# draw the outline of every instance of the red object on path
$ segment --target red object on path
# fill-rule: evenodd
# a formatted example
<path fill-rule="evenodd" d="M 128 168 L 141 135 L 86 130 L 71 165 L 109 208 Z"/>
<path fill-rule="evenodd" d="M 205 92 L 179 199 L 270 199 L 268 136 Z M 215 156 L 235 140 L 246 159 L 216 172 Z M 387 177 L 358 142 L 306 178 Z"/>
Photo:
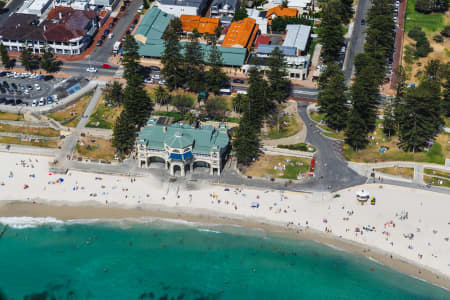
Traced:
<path fill-rule="evenodd" d="M 314 175 L 315 166 L 316 158 L 315 156 L 314 156 L 311 161 L 310 170 L 309 175 L 312 176 Z"/>
<path fill-rule="evenodd" d="M 105 63 L 105 64 L 102 65 L 102 68 L 109 69 L 111 68 L 111 66 Z"/>

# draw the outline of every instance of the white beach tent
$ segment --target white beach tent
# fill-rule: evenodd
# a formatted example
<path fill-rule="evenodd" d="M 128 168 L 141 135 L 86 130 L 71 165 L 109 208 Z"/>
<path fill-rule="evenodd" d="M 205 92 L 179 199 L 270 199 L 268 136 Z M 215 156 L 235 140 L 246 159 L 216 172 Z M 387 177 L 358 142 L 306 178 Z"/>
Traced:
<path fill-rule="evenodd" d="M 361 190 L 356 192 L 356 197 L 358 201 L 360 201 L 364 202 L 369 200 L 370 199 L 370 195 L 369 192 L 365 191 L 364 189 Z"/>

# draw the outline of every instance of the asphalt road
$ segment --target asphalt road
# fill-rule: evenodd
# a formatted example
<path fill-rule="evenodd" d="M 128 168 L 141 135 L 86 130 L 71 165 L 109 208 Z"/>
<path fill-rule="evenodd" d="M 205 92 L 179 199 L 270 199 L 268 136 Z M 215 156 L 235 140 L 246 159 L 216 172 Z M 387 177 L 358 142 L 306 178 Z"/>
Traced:
<path fill-rule="evenodd" d="M 367 19 L 367 13 L 370 6 L 370 0 L 359 0 L 353 28 L 353 32 L 350 41 L 349 48 L 345 64 L 344 73 L 347 85 L 349 85 L 352 77 L 355 56 L 363 51 L 363 47 L 366 35 L 365 31 L 367 25 L 361 25 L 362 18 Z"/>
<path fill-rule="evenodd" d="M 338 151 L 340 145 L 322 136 L 319 129 L 316 126 L 309 118 L 307 114 L 306 109 L 309 104 L 310 103 L 300 102 L 298 104 L 298 113 L 307 127 L 307 131 L 306 142 L 311 144 L 318 149 L 315 173 L 315 179 L 305 184 L 308 184 L 310 189 L 317 190 L 321 190 L 331 188 L 331 190 L 338 190 L 343 188 L 360 184 L 366 182 L 366 178 L 361 176 L 350 168 L 349 168 L 345 159 Z"/>
<path fill-rule="evenodd" d="M 119 19 L 116 25 L 112 31 L 113 35 L 113 39 L 106 39 L 101 47 L 96 47 L 90 55 L 91 62 L 97 66 L 97 68 L 103 64 L 108 62 L 108 59 L 111 55 L 113 50 L 113 46 L 116 41 L 120 41 L 128 29 L 130 25 L 135 17 L 137 13 L 138 8 L 143 4 L 142 0 L 132 0 L 127 9 L 123 15 Z M 100 31 L 99 34 L 103 34 Z"/>

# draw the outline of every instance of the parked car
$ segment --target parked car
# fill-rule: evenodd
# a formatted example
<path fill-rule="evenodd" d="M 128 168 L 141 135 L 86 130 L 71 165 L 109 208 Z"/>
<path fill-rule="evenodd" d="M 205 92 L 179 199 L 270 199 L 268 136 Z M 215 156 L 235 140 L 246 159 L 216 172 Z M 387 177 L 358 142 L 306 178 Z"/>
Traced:
<path fill-rule="evenodd" d="M 106 38 L 105 34 L 104 36 L 103 34 L 100 39 L 102 41 L 104 41 Z"/>
<path fill-rule="evenodd" d="M 138 17 L 137 19 L 134 19 L 133 24 L 136 25 L 139 21 Z"/>
<path fill-rule="evenodd" d="M 153 71 L 160 71 L 160 67 L 156 66 L 150 66 L 150 69 Z"/>
<path fill-rule="evenodd" d="M 96 46 L 101 46 L 103 41 L 101 39 L 97 41 Z"/>
<path fill-rule="evenodd" d="M 0 72 L 0 77 L 2 77 L 6 76 L 7 73 L 5 72 Z"/>
<path fill-rule="evenodd" d="M 41 90 L 41 88 L 39 84 L 35 84 L 34 86 L 36 90 L 39 90 L 37 91 Z"/>
<path fill-rule="evenodd" d="M 18 88 L 16 84 L 15 83 L 11 83 L 11 86 L 14 90 L 18 90 Z"/>
<path fill-rule="evenodd" d="M 21 89 L 25 89 L 25 85 L 24 87 L 23 83 L 20 83 L 18 84 Z"/>
<path fill-rule="evenodd" d="M 32 102 L 32 105 L 30 106 L 35 107 L 38 105 L 38 102 L 35 98 Z"/>
<path fill-rule="evenodd" d="M 90 67 L 85 70 L 88 72 L 94 73 L 97 72 L 97 69 L 94 67 Z"/>
<path fill-rule="evenodd" d="M 361 25 L 365 25 L 365 19 L 363 19 L 365 18 L 361 19 Z"/>
<path fill-rule="evenodd" d="M 158 82 L 158 84 L 162 85 L 166 85 L 166 83 L 167 83 L 165 79 L 160 79 Z"/>
<path fill-rule="evenodd" d="M 32 85 L 28 84 L 27 87 L 28 90 L 33 90 L 33 89 Z"/>
<path fill-rule="evenodd" d="M 160 75 L 156 74 L 154 76 L 153 74 L 151 78 L 154 80 L 159 80 L 160 79 Z"/>
<path fill-rule="evenodd" d="M 145 78 L 144 83 L 152 84 L 153 83 L 153 79 L 149 78 Z"/>
<path fill-rule="evenodd" d="M 114 24 L 116 23 L 113 22 L 109 23 L 108 27 L 109 25 L 109 28 L 112 28 L 116 25 Z"/>
<path fill-rule="evenodd" d="M 39 80 L 43 80 L 45 77 L 45 75 L 40 75 L 36 78 Z"/>
<path fill-rule="evenodd" d="M 124 6 L 123 4 L 120 8 L 120 11 L 124 11 L 126 8 L 125 4 Z"/>
<path fill-rule="evenodd" d="M 6 93 L 6 89 L 4 87 L 0 87 L 0 91 L 3 95 L 4 94 Z"/>
<path fill-rule="evenodd" d="M 244 80 L 236 78 L 237 79 L 233 79 L 233 83 L 244 84 L 245 83 Z"/>
<path fill-rule="evenodd" d="M 110 32 L 110 30 L 109 29 L 105 29 L 104 32 L 103 36 L 104 34 L 105 36 L 109 34 Z"/>
<path fill-rule="evenodd" d="M 48 96 L 47 99 L 47 104 L 52 104 L 53 102 L 53 100 L 51 96 Z"/>
<path fill-rule="evenodd" d="M 43 97 L 41 97 L 39 101 L 39 106 L 44 106 L 45 104 L 45 98 Z"/>
<path fill-rule="evenodd" d="M 3 104 L 6 100 L 6 98 L 0 98 L 0 104 Z"/>
<path fill-rule="evenodd" d="M 102 65 L 102 68 L 109 69 L 112 67 L 110 65 L 105 63 L 105 64 Z"/>

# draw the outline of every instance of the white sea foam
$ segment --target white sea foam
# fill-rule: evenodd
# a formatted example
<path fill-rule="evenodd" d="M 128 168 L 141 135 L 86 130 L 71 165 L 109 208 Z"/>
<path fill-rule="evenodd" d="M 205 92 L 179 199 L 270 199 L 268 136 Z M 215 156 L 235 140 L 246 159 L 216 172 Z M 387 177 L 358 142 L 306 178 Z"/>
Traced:
<path fill-rule="evenodd" d="M 201 232 L 207 232 L 220 234 L 223 232 L 208 229 L 200 228 L 196 229 Z"/>
<path fill-rule="evenodd" d="M 44 224 L 63 224 L 64 222 L 55 218 L 51 217 L 36 218 L 32 217 L 0 217 L 0 223 L 11 226 L 9 227 L 20 229 L 37 227 Z"/>

